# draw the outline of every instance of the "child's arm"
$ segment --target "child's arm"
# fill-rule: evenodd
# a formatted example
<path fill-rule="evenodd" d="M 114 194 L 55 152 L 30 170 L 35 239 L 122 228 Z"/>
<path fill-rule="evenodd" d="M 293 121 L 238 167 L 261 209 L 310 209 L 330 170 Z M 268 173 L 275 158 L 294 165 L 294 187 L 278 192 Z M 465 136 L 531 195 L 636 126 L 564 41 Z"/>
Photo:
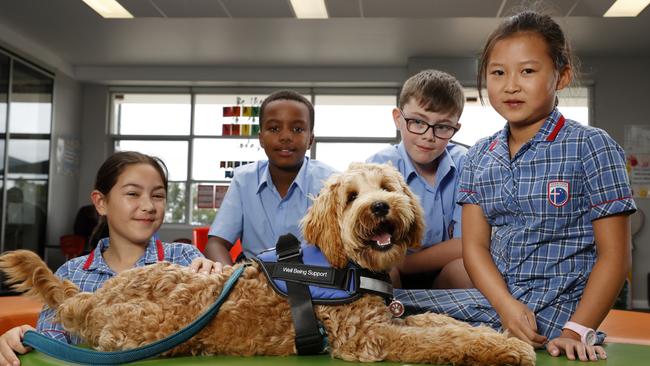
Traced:
<path fill-rule="evenodd" d="M 598 255 L 582 297 L 575 312 L 570 320 L 587 327 L 595 329 L 600 325 L 612 306 L 630 269 L 631 261 L 631 244 L 629 215 L 613 215 L 592 221 L 597 252 Z M 554 357 L 562 353 L 566 353 L 568 358 L 574 360 L 578 356 L 581 360 L 596 359 L 594 354 L 585 355 L 585 350 L 577 347 L 581 344 L 579 335 L 569 330 L 563 330 L 561 335 L 547 344 L 547 349 Z M 568 342 L 562 339 L 572 339 L 578 342 Z"/>
<path fill-rule="evenodd" d="M 205 256 L 210 259 L 216 262 L 219 262 L 224 265 L 232 265 L 233 263 L 231 259 L 229 251 L 233 244 L 222 238 L 215 236 L 210 236 L 205 248 Z"/>
<path fill-rule="evenodd" d="M 0 365 L 20 365 L 20 362 L 16 354 L 24 354 L 30 351 L 31 347 L 23 346 L 22 341 L 24 334 L 27 330 L 34 330 L 34 328 L 28 325 L 23 325 L 12 328 L 0 336 Z"/>
<path fill-rule="evenodd" d="M 460 238 L 456 238 L 447 240 L 431 246 L 420 251 L 407 255 L 400 268 L 401 273 L 409 274 L 441 270 L 447 264 L 453 260 L 462 257 L 462 246 Z"/>
<path fill-rule="evenodd" d="M 463 228 L 462 233 L 462 247 L 465 266 L 474 284 L 483 294 L 493 306 L 501 319 L 502 326 L 518 338 L 527 342 L 535 347 L 541 347 L 546 340 L 544 336 L 538 334 L 535 315 L 527 306 L 512 297 L 507 286 L 493 260 L 490 253 L 490 247 L 491 227 L 486 220 L 481 207 L 473 204 L 464 204 L 462 211 Z"/>

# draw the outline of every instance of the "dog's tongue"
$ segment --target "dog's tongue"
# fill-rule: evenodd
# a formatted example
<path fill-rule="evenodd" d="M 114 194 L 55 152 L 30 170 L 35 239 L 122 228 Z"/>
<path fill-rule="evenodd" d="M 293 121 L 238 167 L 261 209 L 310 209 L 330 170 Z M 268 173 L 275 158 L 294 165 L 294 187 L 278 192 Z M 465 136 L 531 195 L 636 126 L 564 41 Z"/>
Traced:
<path fill-rule="evenodd" d="M 380 246 L 385 246 L 391 244 L 391 234 L 387 233 L 382 233 L 372 237 L 371 240 L 376 241 L 377 245 Z"/>

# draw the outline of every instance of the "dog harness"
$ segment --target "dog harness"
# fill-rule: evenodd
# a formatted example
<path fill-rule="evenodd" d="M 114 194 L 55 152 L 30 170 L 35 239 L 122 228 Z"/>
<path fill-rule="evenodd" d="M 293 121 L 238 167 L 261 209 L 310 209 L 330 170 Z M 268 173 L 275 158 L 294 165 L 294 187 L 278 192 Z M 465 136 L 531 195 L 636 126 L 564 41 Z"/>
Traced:
<path fill-rule="evenodd" d="M 280 295 L 288 298 L 296 334 L 295 339 L 296 348 L 299 355 L 308 355 L 322 353 L 326 346 L 326 336 L 324 328 L 318 324 L 313 308 L 313 304 L 339 305 L 353 302 L 365 294 L 380 295 L 387 302 L 393 298 L 391 281 L 386 272 L 377 273 L 363 268 L 351 262 L 343 269 L 333 268 L 318 247 L 311 245 L 301 245 L 298 239 L 290 233 L 279 237 L 276 248 L 265 252 L 253 259 L 258 263 L 275 291 Z"/>

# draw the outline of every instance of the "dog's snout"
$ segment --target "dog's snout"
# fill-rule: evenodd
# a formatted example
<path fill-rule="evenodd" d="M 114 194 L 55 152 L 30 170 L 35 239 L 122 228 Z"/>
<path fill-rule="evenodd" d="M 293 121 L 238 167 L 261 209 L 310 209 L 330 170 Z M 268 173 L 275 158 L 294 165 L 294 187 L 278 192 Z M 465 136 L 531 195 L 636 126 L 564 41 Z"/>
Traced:
<path fill-rule="evenodd" d="M 387 215 L 389 210 L 389 206 L 386 202 L 382 201 L 374 201 L 371 207 L 372 212 L 377 216 L 378 216 L 382 217 Z"/>

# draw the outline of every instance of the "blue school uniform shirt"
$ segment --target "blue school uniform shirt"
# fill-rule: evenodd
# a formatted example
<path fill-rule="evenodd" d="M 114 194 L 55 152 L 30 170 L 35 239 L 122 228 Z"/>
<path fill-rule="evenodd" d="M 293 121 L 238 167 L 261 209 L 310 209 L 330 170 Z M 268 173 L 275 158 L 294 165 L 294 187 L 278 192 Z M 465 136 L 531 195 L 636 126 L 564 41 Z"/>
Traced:
<path fill-rule="evenodd" d="M 404 177 L 407 184 L 413 193 L 417 196 L 424 211 L 426 229 L 424 235 L 422 244 L 424 248 L 452 238 L 461 236 L 461 206 L 457 204 L 458 183 L 462 169 L 466 159 L 467 148 L 449 142 L 439 159 L 435 183 L 433 187 L 423 178 L 418 174 L 402 142 L 397 145 L 391 146 L 371 156 L 367 161 L 373 163 L 391 163 Z"/>
<path fill-rule="evenodd" d="M 624 153 L 620 146 L 604 131 L 566 119 L 555 109 L 536 135 L 521 147 L 511 160 L 508 147 L 509 126 L 492 136 L 481 140 L 470 150 L 460 185 L 458 202 L 479 205 L 492 229 L 490 253 L 513 297 L 526 304 L 536 313 L 539 333 L 552 339 L 560 335 L 562 327 L 575 311 L 596 260 L 596 251 L 592 220 L 615 214 L 630 214 L 636 210 L 627 176 Z M 474 323 L 485 323 L 497 329 L 501 327 L 498 315 L 484 296 L 476 288 L 471 290 L 399 291 L 397 295 L 411 311 L 430 311 L 446 313 L 456 318 Z M 599 336 L 600 343 L 604 338 L 602 332 Z"/>
<path fill-rule="evenodd" d="M 109 247 L 109 238 L 104 238 L 99 241 L 96 247 L 90 254 L 72 259 L 64 263 L 54 274 L 60 278 L 69 280 L 80 288 L 81 292 L 94 292 L 102 286 L 104 282 L 117 275 L 104 260 L 102 253 Z M 135 263 L 134 267 L 141 267 L 161 261 L 165 261 L 183 266 L 189 266 L 194 259 L 203 256 L 195 246 L 187 244 L 177 243 L 170 244 L 157 241 L 152 236 L 143 256 Z M 44 305 L 37 322 L 37 331 L 50 337 L 66 343 L 78 344 L 83 340 L 65 331 L 62 325 L 54 320 L 55 311 Z"/>
<path fill-rule="evenodd" d="M 300 220 L 304 217 L 312 203 L 312 198 L 317 196 L 322 187 L 324 181 L 336 170 L 326 164 L 305 157 L 301 168 L 288 190 L 286 196 L 282 198 L 273 184 L 270 174 L 268 160 L 262 160 L 236 168 L 233 179 L 209 231 L 209 236 L 217 236 L 234 244 L 237 239 L 241 239 L 243 251 L 247 258 L 253 257 L 265 250 L 274 247 L 279 237 L 290 232 L 302 241 L 303 236 L 299 226 Z"/>

